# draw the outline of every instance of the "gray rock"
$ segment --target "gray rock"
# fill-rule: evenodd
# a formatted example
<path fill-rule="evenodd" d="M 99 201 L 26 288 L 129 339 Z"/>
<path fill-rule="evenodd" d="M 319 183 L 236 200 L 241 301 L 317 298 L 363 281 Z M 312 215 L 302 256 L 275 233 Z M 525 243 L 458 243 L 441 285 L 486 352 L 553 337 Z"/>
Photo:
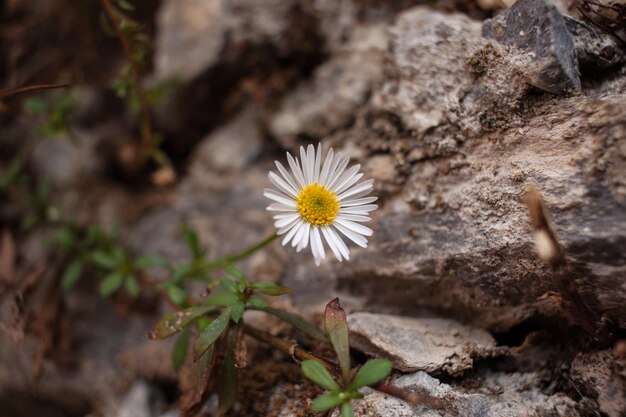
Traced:
<path fill-rule="evenodd" d="M 483 383 L 478 392 L 485 395 L 489 398 L 490 407 L 488 417 L 524 417 L 528 416 L 549 417 L 565 416 L 572 417 L 579 416 L 575 402 L 565 394 L 559 393 L 551 395 L 543 392 L 541 388 L 543 381 L 543 376 L 539 373 L 506 373 L 496 372 L 487 374 Z"/>
<path fill-rule="evenodd" d="M 188 81 L 219 62 L 228 48 L 243 42 L 251 42 L 257 44 L 268 42 L 280 47 L 286 41 L 284 36 L 289 23 L 288 14 L 293 4 L 291 1 L 271 0 L 254 1 L 246 0 L 219 0 L 215 1 L 193 0 L 165 0 L 158 13 L 154 81 L 161 82 L 173 79 Z"/>
<path fill-rule="evenodd" d="M 80 130 L 75 130 L 73 136 L 66 136 L 44 140 L 37 142 L 32 154 L 34 164 L 38 174 L 53 186 L 59 188 L 70 187 L 79 183 L 84 177 L 99 173 L 102 169 L 103 160 L 98 157 L 97 148 L 101 138 L 91 132 Z"/>
<path fill-rule="evenodd" d="M 565 20 L 554 5 L 548 0 L 519 0 L 499 16 L 484 22 L 482 32 L 484 37 L 496 40 L 502 44 L 510 47 L 510 62 L 524 74 L 530 84 L 545 91 L 555 94 L 581 90 L 581 86 L 576 59 L 576 51 L 572 37 L 566 26 Z"/>
<path fill-rule="evenodd" d="M 151 417 L 152 415 L 150 408 L 150 390 L 146 383 L 141 381 L 137 381 L 132 385 L 127 393 L 120 403 L 116 412 L 112 415 L 116 417 Z"/>
<path fill-rule="evenodd" d="M 352 122 L 357 108 L 363 105 L 370 93 L 374 83 L 381 79 L 383 72 L 383 53 L 387 43 L 386 34 L 381 26 L 375 25 L 359 29 L 354 41 L 339 53 L 316 69 L 311 81 L 303 84 L 288 95 L 270 121 L 269 126 L 271 132 L 284 147 L 293 149 L 295 139 L 300 135 L 316 138 L 321 138 L 332 132 L 345 127 Z"/>
<path fill-rule="evenodd" d="M 452 375 L 460 374 L 473 367 L 473 359 L 493 356 L 500 351 L 491 335 L 483 330 L 464 326 L 452 320 L 433 318 L 410 318 L 361 312 L 349 315 L 348 321 L 351 332 L 351 342 L 352 346 L 370 355 L 385 357 L 393 361 L 395 368 L 405 372 L 413 372 L 419 370 L 430 372 L 446 372 Z"/>
<path fill-rule="evenodd" d="M 473 77 L 467 69 L 466 60 L 481 47 L 480 24 L 461 14 L 443 14 L 424 7 L 417 7 L 401 14 L 391 29 L 391 58 L 393 65 L 386 75 L 379 88 L 375 90 L 370 104 L 372 111 L 393 114 L 401 120 L 404 128 L 410 129 L 418 139 L 427 131 L 443 123 L 448 119 L 451 108 L 459 99 L 459 95 L 473 84 Z"/>
<path fill-rule="evenodd" d="M 197 147 L 192 158 L 191 170 L 240 171 L 254 161 L 261 153 L 262 139 L 257 113 L 252 107 L 244 110 L 229 123 L 207 136 Z"/>
<path fill-rule="evenodd" d="M 157 31 L 155 61 L 155 77 L 159 82 L 172 78 L 188 79 L 192 78 L 217 61 L 222 46 L 224 34 L 222 24 L 218 22 L 222 13 L 223 3 L 219 1 L 187 0 L 164 1 L 159 10 L 157 18 Z"/>
<path fill-rule="evenodd" d="M 418 372 L 396 378 L 393 384 L 401 388 L 423 395 L 427 395 L 442 399 L 447 406 L 443 409 L 434 409 L 423 406 L 412 407 L 403 401 L 375 391 L 370 393 L 361 401 L 355 403 L 355 414 L 364 417 L 493 417 L 522 417 L 529 416 L 546 417 L 567 416 L 575 417 L 579 415 L 575 407 L 575 402 L 563 394 L 547 395 L 540 391 L 541 381 L 540 376 L 534 373 L 522 374 L 518 373 L 508 374 L 499 373 L 487 374 L 477 393 L 466 393 L 462 387 L 454 386 L 443 383 L 424 372 Z"/>
<path fill-rule="evenodd" d="M 600 71 L 609 69 L 623 62 L 624 57 L 624 53 L 614 37 L 595 29 L 584 22 L 564 15 L 567 28 L 573 36 L 579 68 L 582 73 L 586 71 L 596 74 L 591 71 Z"/>

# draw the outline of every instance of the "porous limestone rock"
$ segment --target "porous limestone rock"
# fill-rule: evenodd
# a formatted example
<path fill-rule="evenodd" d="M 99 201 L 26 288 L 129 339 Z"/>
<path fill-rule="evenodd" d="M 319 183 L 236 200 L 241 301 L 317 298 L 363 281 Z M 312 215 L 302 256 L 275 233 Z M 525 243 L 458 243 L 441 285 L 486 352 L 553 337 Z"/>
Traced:
<path fill-rule="evenodd" d="M 440 318 L 414 318 L 359 312 L 348 315 L 348 321 L 352 346 L 370 355 L 383 357 L 392 360 L 395 368 L 404 372 L 424 371 L 429 372 L 445 372 L 451 375 L 458 375 L 472 368 L 474 359 L 478 359 L 493 356 L 498 352 L 495 341 L 491 335 L 483 330 L 464 326 L 454 321 Z"/>

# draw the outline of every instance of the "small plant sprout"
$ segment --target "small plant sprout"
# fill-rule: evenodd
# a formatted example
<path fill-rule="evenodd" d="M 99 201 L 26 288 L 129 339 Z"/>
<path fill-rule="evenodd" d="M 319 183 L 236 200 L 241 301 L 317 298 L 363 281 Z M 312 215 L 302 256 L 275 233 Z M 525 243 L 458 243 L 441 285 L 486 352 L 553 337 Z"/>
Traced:
<path fill-rule="evenodd" d="M 314 360 L 306 360 L 301 363 L 302 371 L 306 377 L 321 387 L 328 391 L 318 397 L 313 401 L 312 408 L 318 411 L 329 410 L 335 408 L 340 408 L 342 417 L 353 417 L 354 413 L 351 403 L 352 400 L 362 399 L 364 395 L 359 392 L 360 388 L 367 386 L 374 386 L 388 376 L 392 369 L 392 363 L 385 359 L 370 359 L 354 375 L 351 371 L 349 347 L 349 332 L 345 313 L 339 303 L 338 299 L 333 299 L 326 307 L 324 321 L 325 329 L 336 353 L 341 373 L 339 383 L 321 362 Z"/>
<path fill-rule="evenodd" d="M 133 297 L 139 296 L 140 291 L 140 287 L 138 279 L 142 274 L 145 269 L 158 267 L 163 268 L 167 267 L 167 262 L 156 256 L 146 255 L 134 258 L 130 254 L 120 247 L 116 246 L 108 253 L 104 251 L 95 251 L 91 256 L 91 261 L 96 265 L 104 272 L 104 276 L 100 284 L 100 294 L 104 297 L 108 296 L 118 291 L 123 285 L 127 293 Z"/>
<path fill-rule="evenodd" d="M 269 179 L 279 190 L 268 189 L 264 190 L 264 196 L 273 201 L 266 209 L 278 212 L 274 217 L 278 235 L 285 235 L 282 241 L 283 246 L 289 243 L 299 252 L 310 245 L 317 266 L 326 257 L 322 236 L 335 256 L 340 261 L 349 259 L 349 251 L 341 235 L 362 247 L 367 247 L 367 236 L 372 236 L 373 230 L 361 224 L 370 221 L 369 213 L 378 207 L 374 203 L 378 197 L 369 196 L 373 187 L 373 179 L 358 182 L 364 175 L 359 172 L 360 164 L 346 169 L 350 159 L 345 156 L 335 155 L 333 149 L 329 150 L 322 165 L 322 150 L 321 143 L 316 151 L 313 145 L 300 148 L 300 160 L 287 152 L 287 158 L 291 171 L 291 175 L 279 161 L 274 162 L 280 174 L 269 171 Z"/>

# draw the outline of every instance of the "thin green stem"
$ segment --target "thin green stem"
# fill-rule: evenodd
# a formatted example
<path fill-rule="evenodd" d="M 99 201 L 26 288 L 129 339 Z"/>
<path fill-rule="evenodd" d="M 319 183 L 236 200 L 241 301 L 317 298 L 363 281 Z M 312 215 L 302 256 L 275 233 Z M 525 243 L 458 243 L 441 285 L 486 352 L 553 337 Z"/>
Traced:
<path fill-rule="evenodd" d="M 275 233 L 260 242 L 241 252 L 237 254 L 228 256 L 208 263 L 206 266 L 209 269 L 219 268 L 236 262 L 246 258 L 269 244 L 277 238 L 278 238 L 278 234 Z"/>

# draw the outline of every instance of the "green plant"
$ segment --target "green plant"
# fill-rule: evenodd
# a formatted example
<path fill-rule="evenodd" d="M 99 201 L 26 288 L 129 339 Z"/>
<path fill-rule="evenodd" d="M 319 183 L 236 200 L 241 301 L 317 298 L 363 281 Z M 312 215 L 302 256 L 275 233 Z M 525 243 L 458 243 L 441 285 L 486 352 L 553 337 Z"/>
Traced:
<path fill-rule="evenodd" d="M 120 289 L 123 285 L 127 293 L 135 298 L 140 293 L 139 277 L 143 275 L 144 270 L 157 267 L 162 268 L 169 268 L 168 263 L 160 257 L 149 255 L 134 257 L 122 248 L 117 241 L 119 230 L 119 224 L 114 224 L 108 232 L 97 226 L 83 226 L 68 222 L 56 231 L 53 241 L 59 245 L 68 259 L 67 265 L 63 273 L 61 283 L 63 289 L 67 291 L 74 287 L 84 273 L 85 269 L 90 268 L 103 277 L 100 286 L 100 292 L 102 296 L 108 296 Z"/>
<path fill-rule="evenodd" d="M 56 136 L 62 134 L 71 132 L 70 127 L 72 115 L 76 107 L 76 94 L 72 91 L 62 91 L 51 95 L 49 99 L 38 97 L 30 98 L 24 102 L 24 109 L 33 115 L 39 117 L 41 121 L 37 127 L 37 133 L 48 136 Z"/>
<path fill-rule="evenodd" d="M 270 282 L 250 282 L 242 271 L 228 263 L 223 269 L 226 275 L 212 282 L 210 294 L 203 302 L 169 314 L 162 319 L 151 334 L 151 338 L 162 339 L 180 333 L 172 353 L 172 359 L 176 370 L 184 362 L 191 335 L 197 333 L 193 348 L 193 360 L 198 364 L 198 372 L 206 374 L 218 374 L 220 379 L 218 392 L 219 400 L 219 415 L 225 413 L 233 404 L 237 381 L 236 359 L 238 346 L 242 333 L 246 328 L 243 323 L 243 317 L 246 311 L 255 310 L 271 314 L 290 324 L 312 338 L 325 339 L 325 335 L 315 327 L 298 315 L 279 309 L 270 307 L 262 296 L 278 296 L 290 293 L 290 288 Z M 216 260 L 208 265 L 221 265 L 223 261 Z M 218 357 L 223 358 L 220 362 L 214 359 Z"/>
<path fill-rule="evenodd" d="M 68 223 L 58 228 L 53 237 L 52 242 L 58 245 L 66 256 L 68 260 L 67 265 L 62 275 L 61 285 L 64 290 L 67 291 L 74 287 L 81 277 L 85 269 L 90 266 L 92 259 L 93 253 L 97 251 L 110 251 L 115 244 L 115 240 L 119 229 L 117 225 L 113 225 L 108 233 L 99 227 L 93 226 L 86 227 L 73 223 Z"/>
<path fill-rule="evenodd" d="M 143 273 L 143 270 L 151 268 L 168 268 L 168 263 L 160 257 L 151 255 L 143 255 L 138 257 L 134 257 L 126 251 L 120 247 L 114 247 L 110 252 L 96 251 L 91 254 L 91 261 L 96 265 L 105 273 L 100 284 L 100 294 L 106 297 L 118 291 L 123 285 L 127 293 L 134 297 L 138 296 L 140 291 L 139 280 Z"/>
<path fill-rule="evenodd" d="M 101 26 L 105 32 L 119 39 L 124 54 L 125 62 L 118 74 L 111 82 L 111 87 L 117 96 L 125 100 L 129 109 L 138 118 L 139 132 L 141 143 L 141 162 L 151 160 L 161 167 L 171 167 L 171 161 L 165 152 L 160 147 L 161 137 L 154 132 L 151 116 L 151 106 L 157 101 L 162 98 L 171 84 L 167 83 L 148 89 L 144 84 L 144 74 L 152 49 L 151 41 L 144 26 L 129 15 L 135 8 L 131 1 L 123 0 L 101 0 L 104 11 L 101 20 Z"/>
<path fill-rule="evenodd" d="M 50 202 L 50 187 L 48 183 L 44 181 L 42 181 L 36 184 L 34 189 L 26 191 L 26 201 L 28 208 L 28 210 L 22 220 L 22 228 L 27 230 L 42 222 L 57 222 L 60 218 L 60 211 L 55 205 Z"/>
<path fill-rule="evenodd" d="M 326 306 L 324 322 L 326 330 L 336 353 L 341 373 L 340 377 L 334 378 L 325 366 L 320 361 L 308 360 L 302 362 L 301 367 L 303 372 L 306 377 L 327 391 L 313 401 L 312 408 L 319 411 L 340 408 L 342 417 L 354 417 L 351 401 L 364 398 L 358 389 L 368 386 L 374 386 L 389 375 L 392 369 L 392 363 L 385 359 L 371 359 L 361 366 L 355 374 L 351 372 L 350 357 L 349 332 L 345 314 L 339 303 L 338 299 L 334 299 Z"/>

